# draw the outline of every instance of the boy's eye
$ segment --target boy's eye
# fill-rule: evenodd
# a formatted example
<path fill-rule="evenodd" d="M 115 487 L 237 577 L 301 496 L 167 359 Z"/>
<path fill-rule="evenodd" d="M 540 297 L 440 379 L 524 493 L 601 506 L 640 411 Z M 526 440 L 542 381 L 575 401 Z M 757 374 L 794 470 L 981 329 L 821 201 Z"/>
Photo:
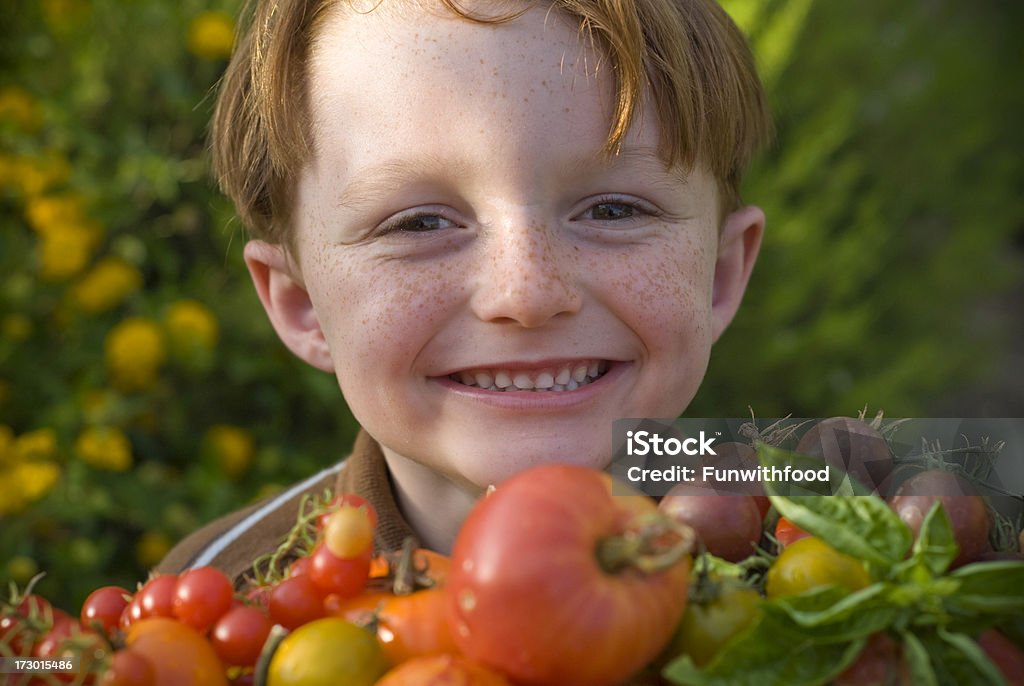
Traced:
<path fill-rule="evenodd" d="M 588 206 L 578 217 L 579 219 L 602 222 L 611 222 L 637 220 L 646 217 L 655 216 L 659 214 L 658 210 L 638 200 L 614 197 L 599 198 Z"/>
<path fill-rule="evenodd" d="M 635 206 L 621 202 L 603 202 L 592 207 L 590 211 L 591 218 L 597 220 L 619 220 L 633 217 L 637 209 Z"/>
<path fill-rule="evenodd" d="M 396 218 L 384 224 L 381 228 L 380 234 L 385 234 L 398 232 L 417 233 L 430 232 L 457 226 L 455 223 L 439 215 L 430 213 L 426 213 Z"/>

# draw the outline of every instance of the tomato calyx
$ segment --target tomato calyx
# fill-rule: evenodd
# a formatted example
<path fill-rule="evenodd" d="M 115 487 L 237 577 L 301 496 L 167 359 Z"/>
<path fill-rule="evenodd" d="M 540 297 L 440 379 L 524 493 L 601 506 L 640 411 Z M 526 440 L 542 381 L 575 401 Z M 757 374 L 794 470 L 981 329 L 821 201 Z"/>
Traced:
<path fill-rule="evenodd" d="M 595 554 L 600 568 L 608 574 L 619 574 L 628 569 L 635 569 L 644 573 L 653 574 L 671 568 L 685 556 L 690 555 L 695 548 L 696 534 L 692 528 L 658 512 L 649 512 L 637 517 L 629 523 L 621 533 L 601 538 L 598 542 Z"/>

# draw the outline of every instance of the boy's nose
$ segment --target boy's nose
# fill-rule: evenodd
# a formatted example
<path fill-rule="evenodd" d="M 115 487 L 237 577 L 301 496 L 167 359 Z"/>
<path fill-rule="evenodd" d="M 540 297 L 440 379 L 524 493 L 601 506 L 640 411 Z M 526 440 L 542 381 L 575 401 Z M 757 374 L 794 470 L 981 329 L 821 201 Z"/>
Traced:
<path fill-rule="evenodd" d="M 561 237 L 553 236 L 547 226 L 506 227 L 492 234 L 479 266 L 477 284 L 471 299 L 471 308 L 481 320 L 500 323 L 511 322 L 527 328 L 539 327 L 558 315 L 575 313 L 581 308 L 582 300 L 576 277 L 577 270 L 574 250 Z"/>

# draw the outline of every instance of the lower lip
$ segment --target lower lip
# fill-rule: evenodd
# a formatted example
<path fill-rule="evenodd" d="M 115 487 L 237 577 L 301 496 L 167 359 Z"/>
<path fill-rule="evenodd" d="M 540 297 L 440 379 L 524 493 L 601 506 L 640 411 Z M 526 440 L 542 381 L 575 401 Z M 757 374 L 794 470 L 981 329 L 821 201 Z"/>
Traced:
<path fill-rule="evenodd" d="M 587 403 L 603 392 L 621 376 L 629 365 L 621 362 L 610 362 L 606 373 L 596 380 L 571 391 L 491 391 L 458 383 L 447 377 L 435 377 L 431 379 L 448 391 L 459 397 L 500 409 L 524 411 L 536 411 L 569 408 Z"/>

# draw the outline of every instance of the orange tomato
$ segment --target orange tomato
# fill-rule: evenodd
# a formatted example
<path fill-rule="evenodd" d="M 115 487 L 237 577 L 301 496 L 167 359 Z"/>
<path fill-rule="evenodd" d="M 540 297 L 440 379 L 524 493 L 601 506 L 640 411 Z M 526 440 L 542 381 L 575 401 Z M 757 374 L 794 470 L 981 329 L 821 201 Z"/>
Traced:
<path fill-rule="evenodd" d="M 202 635 L 193 629 L 173 619 L 162 617 L 151 617 L 134 622 L 127 631 L 126 644 L 131 651 L 148 659 L 152 665 L 155 676 L 154 686 L 227 686 L 225 671 L 213 648 Z"/>
<path fill-rule="evenodd" d="M 389 671 L 374 686 L 511 686 L 511 682 L 503 675 L 465 657 L 448 654 L 415 658 L 403 663 Z"/>
<path fill-rule="evenodd" d="M 393 596 L 383 602 L 377 616 L 377 637 L 386 655 L 392 664 L 398 664 L 416 657 L 458 652 L 447 623 L 447 595 L 443 588 L 435 587 L 400 596 Z"/>
<path fill-rule="evenodd" d="M 390 663 L 395 665 L 417 657 L 458 652 L 448 627 L 446 608 L 446 595 L 442 587 L 434 587 L 399 596 L 389 592 L 371 592 L 347 599 L 328 599 L 328 614 L 365 626 L 375 622 L 377 639 Z"/>

